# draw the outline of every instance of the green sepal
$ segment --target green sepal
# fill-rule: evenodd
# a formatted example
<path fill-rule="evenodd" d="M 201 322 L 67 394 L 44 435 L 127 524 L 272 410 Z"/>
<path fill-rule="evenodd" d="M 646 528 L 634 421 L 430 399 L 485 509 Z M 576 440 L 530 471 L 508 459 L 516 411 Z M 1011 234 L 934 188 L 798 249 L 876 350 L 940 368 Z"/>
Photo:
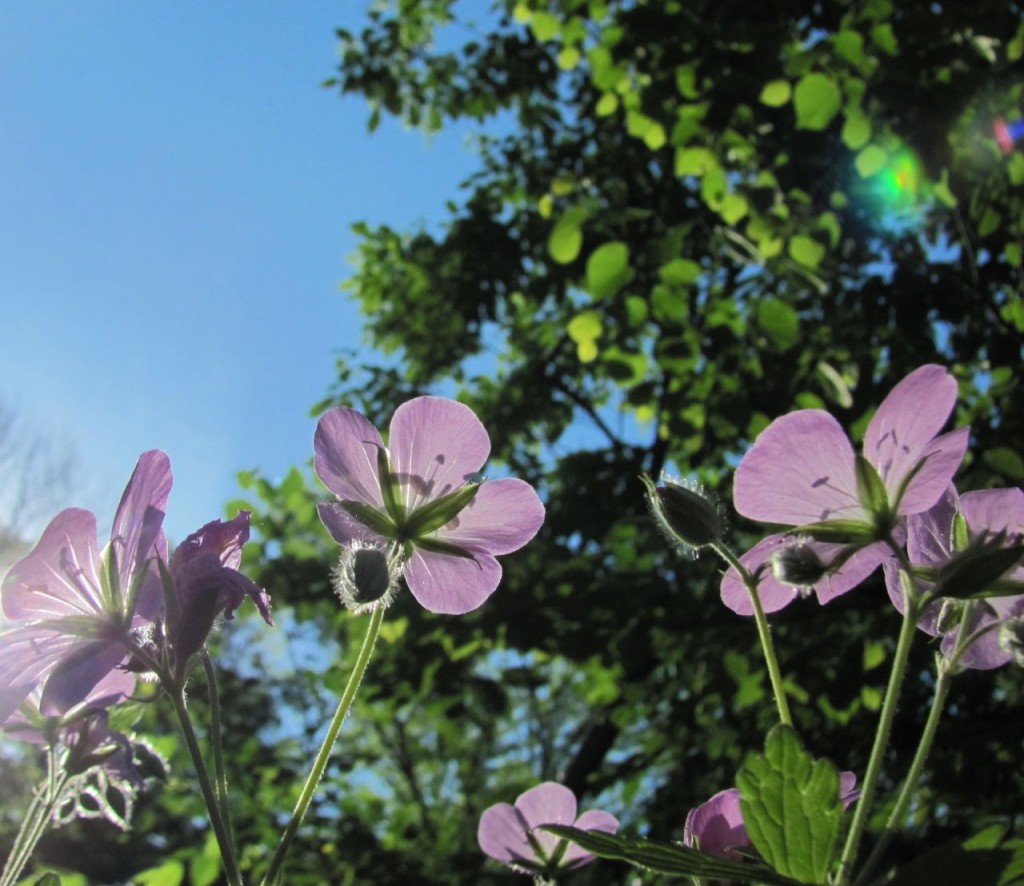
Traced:
<path fill-rule="evenodd" d="M 74 615 L 41 620 L 32 624 L 33 628 L 53 631 L 87 640 L 106 641 L 117 638 L 121 635 L 113 630 L 111 624 L 100 617 L 91 615 Z"/>
<path fill-rule="evenodd" d="M 940 568 L 935 585 L 928 594 L 928 598 L 946 597 L 965 599 L 1006 595 L 1005 591 L 992 591 L 994 587 L 1006 573 L 1021 563 L 1024 553 L 1024 544 L 1006 545 L 1006 531 L 1001 531 L 993 535 L 979 536 L 972 540 L 965 549 L 959 552 L 947 563 Z"/>
<path fill-rule="evenodd" d="M 415 547 L 428 552 L 441 554 L 466 559 L 475 560 L 476 556 L 469 551 L 452 543 L 439 540 L 435 538 L 420 538 L 415 541 Z"/>
<path fill-rule="evenodd" d="M 117 556 L 115 551 L 113 541 L 105 547 L 103 554 L 103 568 L 101 578 L 101 589 L 106 597 L 105 603 L 110 611 L 119 613 L 123 611 L 123 600 Z"/>
<path fill-rule="evenodd" d="M 839 519 L 804 525 L 799 528 L 799 534 L 808 535 L 816 541 L 858 546 L 863 547 L 878 540 L 878 535 L 876 530 L 872 525 L 859 520 L 845 519 Z"/>
<path fill-rule="evenodd" d="M 480 487 L 480 483 L 472 483 L 428 503 L 414 511 L 409 517 L 402 528 L 407 537 L 418 540 L 423 536 L 433 532 L 450 522 L 474 499 Z"/>
<path fill-rule="evenodd" d="M 386 538 L 397 538 L 398 530 L 393 520 L 372 506 L 354 500 L 343 500 L 339 503 L 352 517 L 377 534 Z"/>
<path fill-rule="evenodd" d="M 968 525 L 962 513 L 958 511 L 953 518 L 950 533 L 951 549 L 954 552 L 964 551 L 970 547 L 970 534 Z"/>
<path fill-rule="evenodd" d="M 396 475 L 391 472 L 386 448 L 379 447 L 377 453 L 377 462 L 378 474 L 385 508 L 394 523 L 401 524 L 405 517 L 405 508 L 400 496 L 399 484 Z"/>
<path fill-rule="evenodd" d="M 814 884 L 824 884 L 835 859 L 841 830 L 842 806 L 839 793 L 839 774 L 835 765 L 826 759 L 815 760 L 803 747 L 795 731 L 789 726 L 778 724 L 770 730 L 766 738 L 764 754 L 752 757 L 738 774 L 736 783 L 740 793 L 740 808 L 747 831 L 754 846 L 769 865 L 780 873 Z"/>
<path fill-rule="evenodd" d="M 162 559 L 158 558 L 157 563 L 160 575 L 165 605 L 165 617 L 167 634 L 172 637 L 176 637 L 181 615 L 180 601 L 177 592 L 176 583 L 169 567 Z"/>
<path fill-rule="evenodd" d="M 859 501 L 864 508 L 879 525 L 888 523 L 890 510 L 887 490 L 877 470 L 863 455 L 856 455 L 856 478 Z"/>
<path fill-rule="evenodd" d="M 540 828 L 574 843 L 587 852 L 603 858 L 625 861 L 641 869 L 675 877 L 695 877 L 711 880 L 722 880 L 748 884 L 769 884 L 773 886 L 798 886 L 799 881 L 782 875 L 760 863 L 726 859 L 706 854 L 675 842 L 665 843 L 610 834 L 598 830 L 589 831 L 563 825 L 545 825 Z"/>

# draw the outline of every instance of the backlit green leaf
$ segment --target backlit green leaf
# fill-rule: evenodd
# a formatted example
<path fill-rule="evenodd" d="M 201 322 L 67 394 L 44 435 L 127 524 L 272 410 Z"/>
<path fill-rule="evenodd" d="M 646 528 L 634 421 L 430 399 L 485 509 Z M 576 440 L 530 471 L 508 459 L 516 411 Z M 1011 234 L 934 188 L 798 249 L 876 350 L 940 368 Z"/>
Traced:
<path fill-rule="evenodd" d="M 825 129 L 838 111 L 842 101 L 840 90 L 832 79 L 822 73 L 813 73 L 805 76 L 797 83 L 794 93 L 794 103 L 796 110 L 797 128 L 818 131 Z"/>
<path fill-rule="evenodd" d="M 621 240 L 601 245 L 588 258 L 586 266 L 586 289 L 594 299 L 604 299 L 614 295 L 633 278 L 633 272 L 629 264 L 629 248 Z"/>
<path fill-rule="evenodd" d="M 821 884 L 825 882 L 835 858 L 840 832 L 842 809 L 839 797 L 839 772 L 829 760 L 816 760 L 805 750 L 793 729 L 780 723 L 767 734 L 764 754 L 753 757 L 737 776 L 743 819 L 752 842 L 765 860 L 779 873 L 810 883 Z"/>

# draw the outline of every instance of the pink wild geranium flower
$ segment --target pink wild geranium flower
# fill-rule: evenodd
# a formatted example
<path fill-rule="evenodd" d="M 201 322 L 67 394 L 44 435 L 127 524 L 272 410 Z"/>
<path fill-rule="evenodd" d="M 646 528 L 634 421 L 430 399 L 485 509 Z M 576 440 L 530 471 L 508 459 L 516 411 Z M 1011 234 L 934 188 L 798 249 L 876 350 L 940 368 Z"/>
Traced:
<path fill-rule="evenodd" d="M 690 810 L 685 820 L 683 842 L 685 846 L 699 850 L 707 854 L 729 859 L 741 860 L 745 857 L 742 851 L 752 846 L 741 811 L 739 789 L 731 788 L 719 792 L 704 803 Z M 860 797 L 856 786 L 856 777 L 853 772 L 845 771 L 839 774 L 839 798 L 845 810 Z"/>
<path fill-rule="evenodd" d="M 161 527 L 172 482 L 169 461 L 164 453 L 154 449 L 142 455 L 126 487 L 114 517 L 109 545 L 99 551 L 95 516 L 91 512 L 73 508 L 62 511 L 48 525 L 33 550 L 10 569 L 0 588 L 3 612 L 8 622 L 0 634 L 0 724 L 5 720 L 36 685 L 43 685 L 39 708 L 44 715 L 62 714 L 84 700 L 99 683 L 124 662 L 131 631 L 149 621 L 163 606 L 163 594 L 156 560 L 166 558 L 167 544 Z"/>
<path fill-rule="evenodd" d="M 394 562 L 400 563 L 408 589 L 423 607 L 435 613 L 460 614 L 478 608 L 498 586 L 502 568 L 494 557 L 520 549 L 535 535 L 544 519 L 544 508 L 532 486 L 514 477 L 478 483 L 475 479 L 490 453 L 490 440 L 481 422 L 469 407 L 449 399 L 423 395 L 399 406 L 391 421 L 387 448 L 375 427 L 360 412 L 339 406 L 321 416 L 314 439 L 316 473 L 339 501 L 317 505 L 320 517 L 332 537 L 347 549 L 342 559 L 362 558 L 342 569 L 371 590 L 371 600 L 385 600 Z"/>
<path fill-rule="evenodd" d="M 590 810 L 577 817 L 577 799 L 569 788 L 554 782 L 545 782 L 521 794 L 513 804 L 501 803 L 491 806 L 482 813 L 478 828 L 478 843 L 486 854 L 520 872 L 529 874 L 550 873 L 558 869 L 577 868 L 594 860 L 595 856 L 557 836 L 542 829 L 543 825 L 556 824 L 612 834 L 617 833 L 619 822 L 609 812 Z"/>
<path fill-rule="evenodd" d="M 171 562 L 171 571 L 176 591 L 179 615 L 175 624 L 168 626 L 169 638 L 174 649 L 177 670 L 181 674 L 189 657 L 203 647 L 217 617 L 232 618 L 235 611 L 249 596 L 266 624 L 273 626 L 270 610 L 270 598 L 267 592 L 238 571 L 241 562 L 243 545 L 249 540 L 250 513 L 240 510 L 231 521 L 213 520 L 190 535 L 175 549 Z"/>
<path fill-rule="evenodd" d="M 816 580 L 807 582 L 823 604 L 857 586 L 890 554 L 888 538 L 898 543 L 902 538 L 898 518 L 924 511 L 938 500 L 960 465 L 968 443 L 969 428 L 963 428 L 938 436 L 956 404 L 957 381 L 940 365 L 925 365 L 913 371 L 895 386 L 872 417 L 865 434 L 862 459 L 858 456 L 836 418 L 819 409 L 798 410 L 773 421 L 758 437 L 737 468 L 734 480 L 734 504 L 739 514 L 756 521 L 812 529 L 818 540 L 794 539 L 790 534 L 769 536 L 740 558 L 744 566 L 754 574 L 761 573 L 759 592 L 766 612 L 780 609 L 797 596 L 799 585 L 778 580 L 768 568 L 777 550 L 797 543 L 816 553 L 826 568 L 846 545 L 838 543 L 845 534 L 860 539 L 860 547 L 834 569 L 825 569 Z M 739 614 L 753 614 L 749 593 L 734 569 L 728 570 L 721 586 L 723 602 Z M 822 540 L 831 530 L 835 541 Z"/>
<path fill-rule="evenodd" d="M 966 525 L 968 536 L 966 541 L 1005 532 L 1009 541 L 1019 543 L 1024 536 L 1024 492 L 1017 488 L 993 489 L 966 493 L 961 497 L 951 484 L 938 502 L 925 512 L 911 516 L 907 522 L 907 553 L 912 565 L 940 569 L 955 558 L 954 522 L 959 513 Z M 930 635 L 941 637 L 941 651 L 947 659 L 956 654 L 962 631 L 966 628 L 968 638 L 974 637 L 959 658 L 960 667 L 987 669 L 999 667 L 1014 659 L 1013 652 L 1002 644 L 1000 626 L 1024 618 L 1024 595 L 1017 594 L 972 600 L 939 599 L 925 608 L 916 626 Z M 894 558 L 884 564 L 887 589 L 895 607 L 903 613 L 904 603 L 899 567 Z M 1015 582 L 1024 582 L 1024 565 L 1020 565 L 1004 577 Z M 923 581 L 921 590 L 930 590 L 930 585 Z"/>

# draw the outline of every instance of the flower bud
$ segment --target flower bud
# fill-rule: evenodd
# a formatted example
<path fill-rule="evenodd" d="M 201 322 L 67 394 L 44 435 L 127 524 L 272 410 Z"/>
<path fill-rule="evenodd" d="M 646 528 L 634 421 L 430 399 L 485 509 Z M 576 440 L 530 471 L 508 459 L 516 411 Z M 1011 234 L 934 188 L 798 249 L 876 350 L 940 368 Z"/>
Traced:
<path fill-rule="evenodd" d="M 802 537 L 795 537 L 792 542 L 777 549 L 770 555 L 770 563 L 773 576 L 779 582 L 799 588 L 811 588 L 828 573 L 829 568 L 821 559 L 817 552 Z"/>
<path fill-rule="evenodd" d="M 1024 616 L 1008 620 L 1001 625 L 999 631 L 999 645 L 1013 656 L 1014 663 L 1019 667 L 1024 667 Z"/>
<path fill-rule="evenodd" d="M 647 489 L 647 495 L 652 513 L 670 541 L 697 549 L 720 541 L 724 531 L 724 522 L 717 503 L 701 491 L 663 477 L 661 485 L 656 486 L 649 476 L 643 474 L 641 478 Z"/>
<path fill-rule="evenodd" d="M 334 588 L 342 603 L 353 613 L 359 613 L 390 605 L 395 593 L 396 585 L 401 572 L 400 566 L 392 561 L 383 547 L 359 542 L 355 542 L 344 548 L 334 574 Z"/>

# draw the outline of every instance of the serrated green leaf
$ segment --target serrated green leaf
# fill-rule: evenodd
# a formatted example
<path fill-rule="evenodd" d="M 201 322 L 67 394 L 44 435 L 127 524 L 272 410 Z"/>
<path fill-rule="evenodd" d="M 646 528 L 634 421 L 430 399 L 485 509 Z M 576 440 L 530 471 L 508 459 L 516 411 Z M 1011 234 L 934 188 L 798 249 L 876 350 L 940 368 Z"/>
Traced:
<path fill-rule="evenodd" d="M 793 729 L 780 723 L 767 734 L 764 754 L 753 757 L 737 776 L 742 816 L 752 843 L 770 865 L 781 874 L 816 884 L 824 884 L 838 849 L 842 810 L 839 794 L 839 773 L 834 764 L 826 760 L 816 760 L 804 749 Z"/>
<path fill-rule="evenodd" d="M 788 80 L 781 79 L 771 81 L 766 83 L 761 92 L 759 99 L 761 103 L 771 107 L 780 107 L 786 104 L 790 99 L 792 92 L 792 88 Z"/>
<path fill-rule="evenodd" d="M 629 248 L 624 242 L 616 241 L 600 245 L 589 257 L 586 266 L 585 285 L 592 298 L 599 300 L 613 296 L 633 278 L 633 271 L 629 264 Z"/>
<path fill-rule="evenodd" d="M 821 73 L 813 73 L 805 76 L 797 83 L 793 97 L 797 120 L 797 128 L 815 131 L 820 131 L 826 128 L 840 109 L 842 98 L 839 88 L 831 78 Z"/>

